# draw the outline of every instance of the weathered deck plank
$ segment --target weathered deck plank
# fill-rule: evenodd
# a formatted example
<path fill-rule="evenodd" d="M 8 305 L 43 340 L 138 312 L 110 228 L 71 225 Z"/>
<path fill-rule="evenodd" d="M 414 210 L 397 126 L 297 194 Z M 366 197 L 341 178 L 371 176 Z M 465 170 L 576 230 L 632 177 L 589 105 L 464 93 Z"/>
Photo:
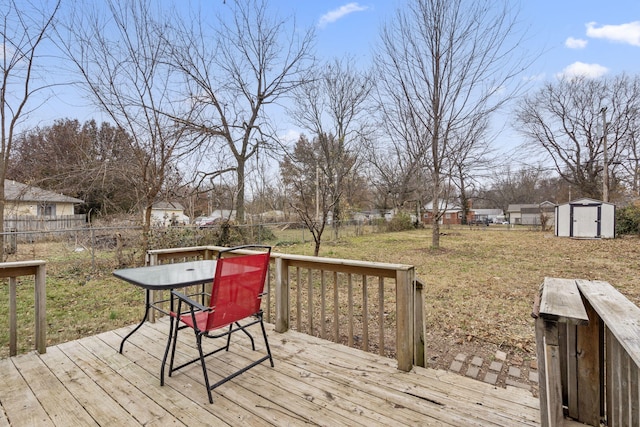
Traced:
<path fill-rule="evenodd" d="M 159 370 L 168 328 L 166 319 L 145 326 L 129 339 L 121 356 L 117 351 L 121 338 L 132 328 L 125 328 L 48 348 L 46 354 L 31 353 L 0 361 L 0 374 L 5 384 L 0 390 L 0 426 L 57 425 L 236 425 L 259 426 L 271 425 L 378 426 L 394 425 L 481 426 L 539 426 L 538 400 L 526 392 L 518 389 L 503 389 L 447 372 L 415 367 L 411 372 L 399 372 L 393 360 L 293 332 L 278 334 L 269 326 L 269 338 L 275 362 L 274 368 L 264 363 L 214 390 L 214 404 L 208 403 L 200 366 L 195 364 L 166 378 L 164 387 L 159 386 Z M 242 346 L 242 338 L 229 351 L 209 359 L 212 381 L 256 355 Z M 193 350 L 193 334 L 183 333 L 176 357 L 185 358 Z"/>

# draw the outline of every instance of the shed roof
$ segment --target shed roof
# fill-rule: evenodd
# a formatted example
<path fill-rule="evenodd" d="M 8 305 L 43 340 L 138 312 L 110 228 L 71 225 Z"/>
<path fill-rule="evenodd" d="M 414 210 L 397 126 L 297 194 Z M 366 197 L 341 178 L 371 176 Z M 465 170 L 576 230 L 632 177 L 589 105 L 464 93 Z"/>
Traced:
<path fill-rule="evenodd" d="M 576 199 L 563 204 L 563 205 L 568 204 L 600 204 L 615 205 L 612 203 L 606 202 L 599 200 L 588 198 L 579 198 L 581 199 Z"/>
<path fill-rule="evenodd" d="M 76 204 L 83 203 L 83 200 L 57 193 L 37 187 L 21 183 L 11 180 L 5 180 L 5 200 L 10 201 L 37 202 L 62 203 L 72 203 Z"/>

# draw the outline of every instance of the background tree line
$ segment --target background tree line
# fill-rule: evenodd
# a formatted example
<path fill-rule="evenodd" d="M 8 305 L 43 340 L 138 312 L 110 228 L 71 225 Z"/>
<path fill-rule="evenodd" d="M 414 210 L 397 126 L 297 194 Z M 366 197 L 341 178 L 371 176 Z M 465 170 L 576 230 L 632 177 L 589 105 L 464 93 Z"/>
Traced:
<path fill-rule="evenodd" d="M 305 224 L 316 238 L 316 253 L 330 217 L 336 237 L 339 222 L 358 210 L 409 210 L 433 200 L 432 247 L 439 247 L 439 221 L 445 203 L 505 208 L 512 203 L 563 202 L 576 197 L 589 197 L 625 201 L 638 195 L 638 139 L 639 77 L 624 75 L 597 79 L 577 78 L 553 80 L 534 90 L 521 84 L 523 74 L 534 60 L 519 49 L 524 34 L 518 9 L 509 1 L 416 0 L 401 9 L 381 28 L 370 68 L 349 57 L 317 61 L 313 50 L 314 29 L 297 29 L 294 20 L 275 15 L 266 0 L 239 0 L 202 5 L 203 9 L 171 10 L 152 1 L 109 0 L 99 5 L 73 1 L 62 10 L 60 2 L 29 3 L 27 8 L 9 0 L 0 34 L 18 53 L 3 64 L 2 128 L 3 159 L 0 164 L 0 181 L 7 177 L 85 199 L 84 211 L 97 214 L 138 213 L 148 231 L 152 204 L 160 200 L 180 200 L 192 217 L 219 208 L 235 210 L 238 222 L 267 210 L 284 210 Z M 51 125 L 32 128 L 24 124 L 31 111 L 22 109 L 37 91 L 56 90 L 32 70 L 43 70 L 45 45 L 63 55 L 73 79 L 66 83 L 79 89 L 105 115 L 105 123 L 62 118 Z M 521 168 L 497 150 L 494 121 L 508 117 L 525 141 L 516 150 L 529 159 Z M 287 117 L 305 133 L 293 142 L 282 139 L 278 121 L 285 103 Z"/>

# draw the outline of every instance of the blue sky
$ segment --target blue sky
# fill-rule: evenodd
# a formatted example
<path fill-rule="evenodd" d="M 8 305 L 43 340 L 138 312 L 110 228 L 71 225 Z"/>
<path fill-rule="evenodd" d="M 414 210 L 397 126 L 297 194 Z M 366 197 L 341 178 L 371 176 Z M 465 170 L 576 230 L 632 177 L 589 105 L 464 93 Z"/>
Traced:
<path fill-rule="evenodd" d="M 530 88 L 535 89 L 536 82 L 553 79 L 562 74 L 585 74 L 595 77 L 618 74 L 624 72 L 631 74 L 640 73 L 640 0 L 535 0 L 521 0 L 521 24 L 528 36 L 521 48 L 540 56 L 523 77 L 533 82 Z M 317 34 L 317 58 L 322 59 L 352 55 L 365 67 L 370 64 L 371 53 L 377 43 L 379 30 L 383 23 L 393 17 L 396 8 L 407 4 L 408 0 L 364 0 L 355 2 L 342 0 L 271 0 L 271 6 L 284 16 L 295 15 L 299 27 L 315 26 Z M 96 115 L 94 109 L 85 107 L 72 89 L 59 88 L 58 99 L 50 99 L 45 107 L 37 112 L 38 124 L 47 126 L 53 119 L 70 116 L 85 121 Z M 211 8 L 224 7 L 223 0 L 208 0 L 201 2 Z"/>
<path fill-rule="evenodd" d="M 634 74 L 640 72 L 640 1 L 636 0 L 522 0 L 520 18 L 522 27 L 527 33 L 527 39 L 523 47 L 533 53 L 542 53 L 528 72 L 527 77 L 543 80 L 552 79 L 561 74 L 586 74 L 595 77 L 618 74 L 624 72 Z M 397 7 L 404 5 L 410 0 L 367 0 L 355 2 L 334 0 L 278 0 L 273 3 L 282 13 L 294 13 L 302 25 L 315 25 L 317 30 L 319 58 L 351 54 L 365 62 L 369 61 L 371 52 L 377 41 L 380 25 L 392 17 Z"/>
<path fill-rule="evenodd" d="M 523 0 L 512 4 L 520 6 L 521 30 L 526 33 L 526 39 L 521 48 L 537 59 L 521 77 L 529 82 L 528 89 L 533 91 L 543 82 L 556 79 L 563 75 L 587 75 L 593 77 L 611 76 L 622 73 L 635 74 L 640 73 L 640 0 Z M 339 57 L 346 54 L 355 56 L 363 66 L 370 64 L 372 51 L 375 47 L 381 25 L 392 18 L 397 8 L 411 0 L 365 0 L 356 2 L 340 0 L 277 0 L 274 4 L 282 13 L 295 13 L 299 23 L 316 27 L 318 57 L 323 58 Z M 503 129 L 495 142 L 501 151 L 508 152 L 520 144 L 522 139 L 510 125 L 511 119 L 507 110 L 494 119 L 494 126 Z"/>
<path fill-rule="evenodd" d="M 527 34 L 527 39 L 522 47 L 533 53 L 542 52 L 539 58 L 529 71 L 528 76 L 540 79 L 551 79 L 563 73 L 579 73 L 594 76 L 613 75 L 625 72 L 633 74 L 640 72 L 640 0 L 616 0 L 612 1 L 592 0 L 522 0 L 521 5 L 521 23 Z M 277 0 L 273 4 L 283 12 L 294 11 L 300 22 L 306 25 L 315 25 L 317 29 L 319 57 L 327 57 L 351 54 L 365 61 L 369 60 L 371 51 L 377 40 L 379 28 L 384 21 L 392 17 L 397 7 L 406 4 L 408 0 L 367 0 L 356 2 L 333 0 Z"/>

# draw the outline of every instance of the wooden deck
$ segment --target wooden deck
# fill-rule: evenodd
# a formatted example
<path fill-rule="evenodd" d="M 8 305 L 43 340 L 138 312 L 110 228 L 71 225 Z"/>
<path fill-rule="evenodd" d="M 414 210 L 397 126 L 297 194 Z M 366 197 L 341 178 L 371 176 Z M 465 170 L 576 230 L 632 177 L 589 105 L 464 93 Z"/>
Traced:
<path fill-rule="evenodd" d="M 46 355 L 33 352 L 0 361 L 0 426 L 76 426 L 104 425 L 132 426 L 203 425 L 262 426 L 266 425 L 381 426 L 401 425 L 468 426 L 539 426 L 539 401 L 528 392 L 516 388 L 502 389 L 449 372 L 419 368 L 409 372 L 397 371 L 395 361 L 294 332 L 280 334 L 268 329 L 275 365 L 262 364 L 214 390 L 214 404 L 208 403 L 200 366 L 196 364 L 176 373 L 161 387 L 158 380 L 160 364 L 168 328 L 166 319 L 153 324 L 148 323 L 129 339 L 121 356 L 117 351 L 121 338 L 132 328 L 126 328 L 47 348 Z M 239 342 L 228 352 L 210 358 L 211 380 L 216 381 L 216 372 L 231 372 L 231 367 L 253 355 Z M 191 346 L 194 336 L 185 332 Z M 191 348 L 186 343 L 180 347 L 187 352 Z M 242 341 L 239 333 L 235 341 Z"/>

